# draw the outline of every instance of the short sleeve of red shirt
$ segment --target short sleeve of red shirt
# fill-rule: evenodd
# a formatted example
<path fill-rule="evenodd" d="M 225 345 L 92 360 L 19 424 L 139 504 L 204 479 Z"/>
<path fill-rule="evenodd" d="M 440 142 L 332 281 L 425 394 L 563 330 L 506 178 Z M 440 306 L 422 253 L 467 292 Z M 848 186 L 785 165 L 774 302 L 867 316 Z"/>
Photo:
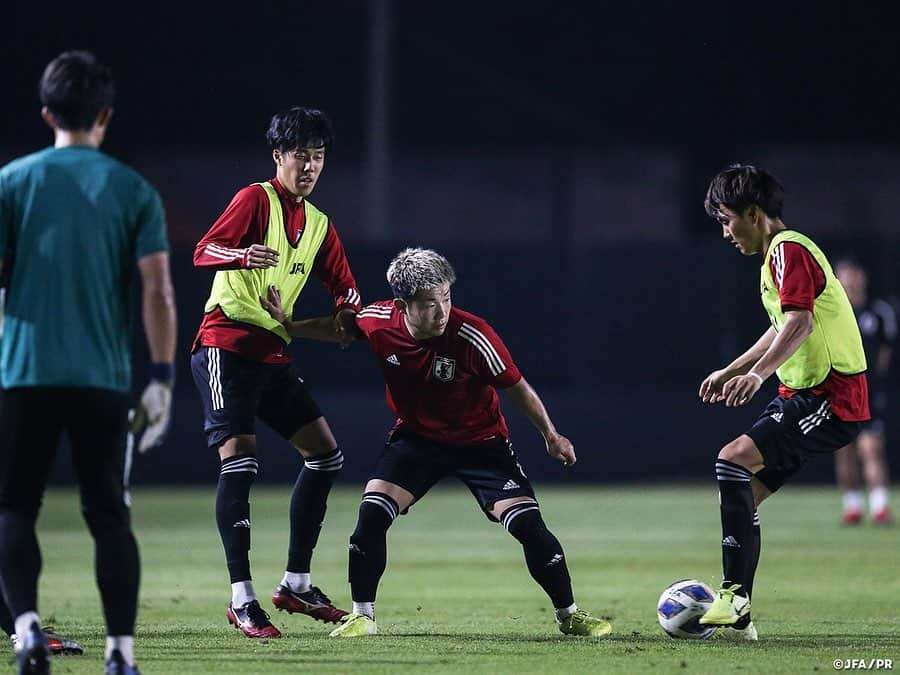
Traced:
<path fill-rule="evenodd" d="M 473 321 L 470 316 L 460 327 L 458 336 L 472 344 L 473 348 L 473 369 L 490 384 L 499 390 L 515 385 L 522 377 L 506 346 L 491 326 L 482 321 Z"/>
<path fill-rule="evenodd" d="M 393 301 L 379 301 L 366 306 L 356 315 L 356 323 L 358 327 L 367 340 L 373 331 L 385 326 L 387 322 L 392 322 Z"/>
<path fill-rule="evenodd" d="M 825 275 L 818 263 L 806 248 L 795 242 L 782 242 L 777 245 L 770 256 L 770 270 L 780 295 L 782 311 L 803 309 L 813 312 L 815 299 L 825 287 Z"/>

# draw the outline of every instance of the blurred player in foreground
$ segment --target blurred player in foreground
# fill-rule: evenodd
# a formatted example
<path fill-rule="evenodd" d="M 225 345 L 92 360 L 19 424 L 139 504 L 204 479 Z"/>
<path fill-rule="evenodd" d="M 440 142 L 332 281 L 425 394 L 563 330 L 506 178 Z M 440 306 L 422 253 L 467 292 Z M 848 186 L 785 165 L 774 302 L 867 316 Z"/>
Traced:
<path fill-rule="evenodd" d="M 869 513 L 873 524 L 884 525 L 893 523 L 888 498 L 889 471 L 885 448 L 885 416 L 887 405 L 887 380 L 897 328 L 895 313 L 891 305 L 883 300 L 868 298 L 868 271 L 853 258 L 843 258 L 835 264 L 835 274 L 843 286 L 853 307 L 860 330 L 867 361 L 870 365 L 869 381 L 871 407 L 875 418 L 862 424 L 860 433 L 857 439 L 837 452 L 835 456 L 835 466 L 838 483 L 843 492 L 843 522 L 849 526 L 862 522 L 863 500 L 860 490 L 860 463 L 865 484 L 869 492 Z"/>
<path fill-rule="evenodd" d="M 756 641 L 758 633 L 751 620 L 750 599 L 760 552 L 760 525 L 756 507 L 794 475 L 811 455 L 834 452 L 856 438 L 861 422 L 870 419 L 865 357 L 853 310 L 824 253 L 806 236 L 787 228 L 782 220 L 783 188 L 771 174 L 749 165 L 734 165 L 717 174 L 709 186 L 705 202 L 706 212 L 720 223 L 724 239 L 746 256 L 761 255 L 760 294 L 771 325 L 752 347 L 722 369 L 714 371 L 702 382 L 699 393 L 703 402 L 745 406 L 774 372 L 780 381 L 778 396 L 769 403 L 752 427 L 720 450 L 716 464 L 722 526 L 723 584 L 711 608 L 700 620 L 700 624 L 728 626 L 732 637 Z"/>
<path fill-rule="evenodd" d="M 151 358 L 151 381 L 141 396 L 141 414 L 149 424 L 141 442 L 141 451 L 160 443 L 169 421 L 176 327 L 164 213 L 159 195 L 138 173 L 99 151 L 112 115 L 114 84 L 110 71 L 89 52 L 66 52 L 49 63 L 39 84 L 43 119 L 54 130 L 54 146 L 18 159 L 0 169 L 0 256 L 9 276 L 0 357 L 3 393 L 0 408 L 0 582 L 18 637 L 20 673 L 48 673 L 50 648 L 37 611 L 37 587 L 42 558 L 34 529 L 52 462 L 63 431 L 67 434 L 80 487 L 82 510 L 95 544 L 96 575 L 107 627 L 107 673 L 134 673 L 134 631 L 137 608 L 140 565 L 124 484 L 131 370 L 131 301 L 134 279 L 139 273 L 143 290 L 143 320 Z"/>
<path fill-rule="evenodd" d="M 196 246 L 194 265 L 216 271 L 206 311 L 194 342 L 191 361 L 194 380 L 203 405 L 208 446 L 217 452 L 221 463 L 216 502 L 216 517 L 231 583 L 231 601 L 225 613 L 229 621 L 249 638 L 276 638 L 282 635 L 259 604 L 252 582 L 249 557 L 251 524 L 249 494 L 258 470 L 255 422 L 257 417 L 292 444 L 304 461 L 291 495 L 288 557 L 285 574 L 273 593 L 272 602 L 278 609 L 304 614 L 326 622 L 336 622 L 345 615 L 311 580 L 311 559 L 326 512 L 327 498 L 344 459 L 326 420 L 285 349 L 292 338 L 260 305 L 258 298 L 271 283 L 283 289 L 286 311 L 291 312 L 308 279 L 314 276 L 326 286 L 334 301 L 333 326 L 342 335 L 360 309 L 360 296 L 343 247 L 332 221 L 309 201 L 334 140 L 330 119 L 317 109 L 293 107 L 273 116 L 267 135 L 276 172 L 272 180 L 243 187 Z"/>
<path fill-rule="evenodd" d="M 467 485 L 490 521 L 499 523 L 522 544 L 529 572 L 551 599 L 559 628 L 564 634 L 601 637 L 612 631 L 609 623 L 576 606 L 562 546 L 545 524 L 531 485 L 512 448 L 496 389 L 503 389 L 542 434 L 549 454 L 568 467 L 577 461 L 572 443 L 556 430 L 539 396 L 521 375 L 502 340 L 485 320 L 451 306 L 451 286 L 457 278 L 448 260 L 431 250 L 412 247 L 401 252 L 391 263 L 386 274 L 395 299 L 377 302 L 366 307 L 357 315 L 358 337 L 367 340 L 379 363 L 386 385 L 387 402 L 398 418 L 366 487 L 355 530 L 350 539 L 349 565 L 353 610 L 331 634 L 333 638 L 376 634 L 374 606 L 378 584 L 387 564 L 386 534 L 392 523 L 441 479 L 452 475 Z M 338 340 L 328 317 L 292 322 L 282 309 L 279 291 L 273 287 L 260 300 L 274 318 L 293 336 Z"/>

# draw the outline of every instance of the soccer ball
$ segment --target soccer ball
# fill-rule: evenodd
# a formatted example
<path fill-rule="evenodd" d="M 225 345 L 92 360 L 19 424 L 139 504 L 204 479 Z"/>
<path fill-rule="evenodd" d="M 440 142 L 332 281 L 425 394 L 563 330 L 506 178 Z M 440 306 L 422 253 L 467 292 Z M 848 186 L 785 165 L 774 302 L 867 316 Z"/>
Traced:
<path fill-rule="evenodd" d="M 665 589 L 659 599 L 657 608 L 659 623 L 669 636 L 674 638 L 689 639 L 707 639 L 715 633 L 718 627 L 699 624 L 699 619 L 709 608 L 714 600 L 715 594 L 712 588 L 703 582 L 693 579 L 685 579 L 674 582 Z"/>

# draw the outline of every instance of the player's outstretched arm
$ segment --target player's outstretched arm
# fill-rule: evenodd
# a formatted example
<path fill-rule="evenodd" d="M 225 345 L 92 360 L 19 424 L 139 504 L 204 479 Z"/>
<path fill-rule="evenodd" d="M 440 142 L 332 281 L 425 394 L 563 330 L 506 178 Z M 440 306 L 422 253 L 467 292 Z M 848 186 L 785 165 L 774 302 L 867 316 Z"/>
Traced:
<path fill-rule="evenodd" d="M 279 289 L 273 285 L 268 288 L 267 297 L 260 296 L 260 302 L 273 319 L 282 324 L 290 336 L 332 342 L 342 342 L 342 337 L 335 328 L 335 319 L 330 316 L 325 316 L 295 321 L 288 319 L 283 309 Z"/>
<path fill-rule="evenodd" d="M 784 324 L 769 347 L 747 374 L 733 377 L 724 384 L 722 391 L 726 406 L 739 406 L 747 403 L 759 389 L 764 381 L 792 356 L 812 332 L 814 323 L 812 312 L 804 309 L 786 311 Z"/>
<path fill-rule="evenodd" d="M 523 377 L 515 384 L 505 390 L 515 404 L 529 419 L 538 430 L 544 438 L 548 454 L 562 462 L 566 466 L 570 466 L 576 462 L 576 457 L 573 445 L 569 439 L 558 433 L 550 418 L 542 401 L 535 390 L 531 387 Z"/>
<path fill-rule="evenodd" d="M 704 379 L 700 386 L 699 395 L 704 403 L 716 403 L 724 400 L 723 388 L 726 382 L 737 376 L 745 375 L 754 367 L 770 347 L 777 334 L 774 328 L 770 328 L 747 350 L 724 368 L 712 372 Z"/>

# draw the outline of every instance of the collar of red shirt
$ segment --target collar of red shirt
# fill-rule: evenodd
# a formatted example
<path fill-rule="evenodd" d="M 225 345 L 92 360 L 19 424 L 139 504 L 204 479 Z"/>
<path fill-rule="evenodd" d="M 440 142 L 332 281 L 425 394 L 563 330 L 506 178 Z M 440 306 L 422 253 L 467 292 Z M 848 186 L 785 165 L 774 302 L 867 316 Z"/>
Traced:
<path fill-rule="evenodd" d="M 284 206 L 292 211 L 295 210 L 303 205 L 303 200 L 302 198 L 297 202 L 293 195 L 288 193 L 276 177 L 273 177 L 270 181 L 275 188 Z"/>

